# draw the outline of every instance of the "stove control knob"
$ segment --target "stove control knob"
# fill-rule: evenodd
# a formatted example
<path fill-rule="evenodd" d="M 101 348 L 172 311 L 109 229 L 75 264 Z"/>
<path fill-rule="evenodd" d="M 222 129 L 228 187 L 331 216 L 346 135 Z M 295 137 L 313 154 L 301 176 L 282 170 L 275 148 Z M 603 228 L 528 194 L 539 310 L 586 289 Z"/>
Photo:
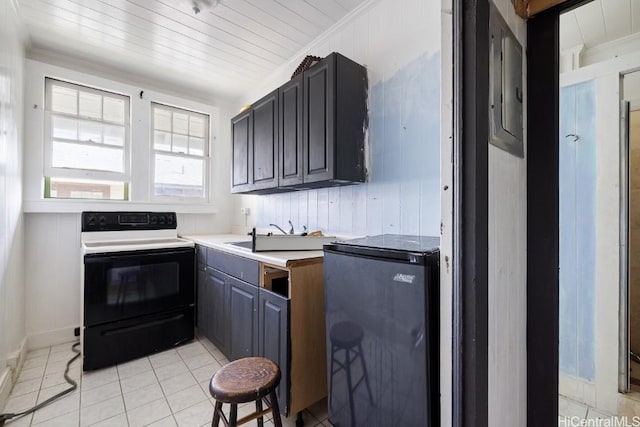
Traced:
<path fill-rule="evenodd" d="M 157 220 L 157 216 L 154 215 L 150 217 L 150 223 L 153 225 L 157 224 L 158 218 Z"/>
<path fill-rule="evenodd" d="M 91 226 L 96 225 L 96 220 L 95 216 L 91 215 L 87 217 L 87 224 Z"/>
<path fill-rule="evenodd" d="M 102 225 L 106 225 L 106 217 L 104 216 L 100 216 L 99 219 L 99 224 Z"/>
<path fill-rule="evenodd" d="M 174 218 L 172 214 L 171 214 L 167 216 L 167 224 L 172 225 L 174 221 Z"/>
<path fill-rule="evenodd" d="M 165 224 L 166 219 L 164 215 L 160 215 L 159 218 L 159 223 L 163 225 Z"/>

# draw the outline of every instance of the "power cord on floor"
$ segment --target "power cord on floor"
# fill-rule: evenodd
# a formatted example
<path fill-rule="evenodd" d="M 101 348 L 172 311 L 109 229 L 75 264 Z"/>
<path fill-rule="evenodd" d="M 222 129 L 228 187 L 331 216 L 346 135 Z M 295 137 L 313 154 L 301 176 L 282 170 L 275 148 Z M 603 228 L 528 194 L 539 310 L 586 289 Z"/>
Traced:
<path fill-rule="evenodd" d="M 15 413 L 6 413 L 0 414 L 0 427 L 4 426 L 6 421 L 24 416 L 34 412 L 39 409 L 49 404 L 63 396 L 77 389 L 77 382 L 70 378 L 68 374 L 70 366 L 80 355 L 79 346 L 81 342 L 75 342 L 72 346 L 72 351 L 76 353 L 67 363 L 64 373 L 64 377 L 67 383 L 71 384 L 71 387 L 64 390 L 44 401 L 31 408 L 21 412 Z"/>

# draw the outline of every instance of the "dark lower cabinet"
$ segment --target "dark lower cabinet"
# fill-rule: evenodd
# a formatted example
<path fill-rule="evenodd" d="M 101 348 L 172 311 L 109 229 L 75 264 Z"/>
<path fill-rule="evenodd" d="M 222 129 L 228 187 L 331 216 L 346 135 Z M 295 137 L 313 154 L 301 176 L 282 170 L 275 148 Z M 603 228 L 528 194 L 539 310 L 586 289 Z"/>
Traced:
<path fill-rule="evenodd" d="M 276 362 L 280 367 L 282 374 L 280 385 L 276 391 L 280 409 L 283 413 L 288 414 L 290 385 L 289 365 L 290 361 L 290 342 L 289 317 L 290 299 L 261 288 L 259 291 L 258 352 L 259 356 L 268 358 Z"/>
<path fill-rule="evenodd" d="M 228 356 L 230 360 L 235 360 L 246 357 L 254 356 L 258 354 L 258 287 L 234 278 L 228 276 L 229 290 L 228 306 L 229 318 L 228 330 L 229 332 L 229 339 Z"/>
<path fill-rule="evenodd" d="M 228 320 L 229 314 L 226 306 L 227 294 L 229 291 L 229 287 L 226 275 L 221 272 L 214 269 L 208 269 L 207 286 L 208 291 L 206 296 L 208 305 L 207 310 L 209 314 L 209 320 L 210 324 L 207 336 L 210 340 L 223 354 L 227 354 L 227 349 Z"/>
<path fill-rule="evenodd" d="M 290 405 L 290 368 L 291 364 L 290 323 L 290 302 L 289 298 L 247 281 L 258 282 L 257 262 L 208 248 L 207 253 L 206 264 L 198 263 L 197 286 L 197 325 L 201 332 L 230 360 L 253 356 L 267 357 L 279 364 L 282 374 L 280 385 L 277 390 L 278 402 L 282 413 L 288 414 Z M 242 276 L 245 280 L 233 276 Z M 223 272 L 220 268 L 228 270 Z"/>

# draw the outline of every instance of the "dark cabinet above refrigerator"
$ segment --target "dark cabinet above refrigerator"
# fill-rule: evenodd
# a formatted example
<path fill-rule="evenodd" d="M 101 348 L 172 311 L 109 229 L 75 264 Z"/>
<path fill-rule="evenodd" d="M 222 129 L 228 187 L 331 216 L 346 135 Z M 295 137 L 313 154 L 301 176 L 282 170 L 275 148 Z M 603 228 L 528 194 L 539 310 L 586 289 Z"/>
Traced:
<path fill-rule="evenodd" d="M 366 68 L 337 53 L 333 53 L 285 84 L 231 120 L 233 150 L 232 193 L 266 194 L 279 192 L 353 184 L 365 181 L 364 137 L 367 126 L 367 97 L 368 85 Z"/>

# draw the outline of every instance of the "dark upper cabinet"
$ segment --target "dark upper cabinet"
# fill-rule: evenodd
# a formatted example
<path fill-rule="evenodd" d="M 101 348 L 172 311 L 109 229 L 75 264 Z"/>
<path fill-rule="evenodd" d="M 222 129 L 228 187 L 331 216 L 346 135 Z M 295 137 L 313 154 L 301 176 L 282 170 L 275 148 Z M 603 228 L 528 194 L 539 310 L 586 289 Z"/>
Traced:
<path fill-rule="evenodd" d="M 259 190 L 278 187 L 278 91 L 276 90 L 255 103 L 252 108 L 253 120 L 253 150 L 252 171 L 251 175 L 252 181 L 252 190 Z"/>
<path fill-rule="evenodd" d="M 331 180 L 333 177 L 335 162 L 333 161 L 334 151 L 335 110 L 337 106 L 335 104 L 335 55 L 330 55 L 303 74 L 304 88 L 304 104 L 303 113 L 305 125 L 303 135 L 304 159 L 303 163 L 305 183 Z"/>
<path fill-rule="evenodd" d="M 233 149 L 232 170 L 232 193 L 244 192 L 251 192 L 278 187 L 278 91 L 276 90 L 255 103 L 252 108 L 239 114 L 231 120 Z"/>
<path fill-rule="evenodd" d="M 232 192 L 242 192 L 252 190 L 252 184 L 250 174 L 253 167 L 252 161 L 253 157 L 253 138 L 252 134 L 253 124 L 253 116 L 250 111 L 244 111 L 231 120 L 232 148 Z"/>
<path fill-rule="evenodd" d="M 236 133 L 244 137 L 244 124 L 240 125 L 244 112 L 232 119 L 232 130 L 234 146 L 233 177 L 232 192 L 265 193 L 350 184 L 365 181 L 364 146 L 365 131 L 367 127 L 367 98 L 368 84 L 366 71 L 364 67 L 337 53 L 333 53 L 252 106 L 249 120 L 254 122 L 246 133 L 254 147 L 261 145 L 260 154 L 249 146 L 248 152 L 253 162 L 236 161 Z M 244 185 L 244 167 L 253 172 L 248 177 L 249 184 Z M 261 124 L 257 126 L 257 109 L 263 109 L 260 119 Z M 271 145 L 271 135 L 277 135 L 277 145 Z M 270 175 L 272 165 L 277 172 L 275 178 Z M 269 113 L 277 110 L 277 117 L 272 117 Z M 236 172 L 236 162 L 241 170 Z"/>
<path fill-rule="evenodd" d="M 284 187 L 303 183 L 303 143 L 302 139 L 303 131 L 303 75 L 300 74 L 280 88 L 278 93 L 279 99 L 279 112 L 278 116 L 279 122 L 279 185 Z"/>
<path fill-rule="evenodd" d="M 368 125 L 367 101 L 368 85 L 366 68 L 337 53 L 333 53 L 303 73 L 303 148 L 303 184 L 297 188 L 315 188 L 364 182 L 366 177 L 364 151 L 365 131 Z"/>

